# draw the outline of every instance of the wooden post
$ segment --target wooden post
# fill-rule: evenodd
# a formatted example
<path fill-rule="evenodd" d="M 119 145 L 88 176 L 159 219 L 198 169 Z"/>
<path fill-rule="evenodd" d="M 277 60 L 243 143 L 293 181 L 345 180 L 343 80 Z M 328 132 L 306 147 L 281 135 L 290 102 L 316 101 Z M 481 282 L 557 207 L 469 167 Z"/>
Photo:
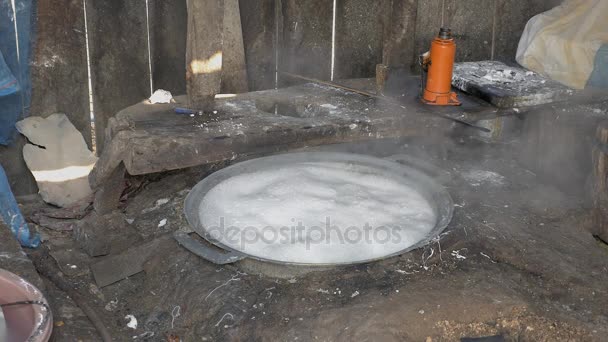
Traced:
<path fill-rule="evenodd" d="M 186 58 L 186 79 L 188 100 L 190 108 L 205 110 L 213 107 L 214 97 L 221 89 L 221 79 L 223 60 L 223 33 L 224 11 L 224 1 L 210 0 L 187 0 L 188 20 Z"/>
<path fill-rule="evenodd" d="M 223 64 L 221 86 L 222 93 L 243 93 L 248 92 L 248 85 L 246 63 L 240 9 L 238 0 L 224 0 L 223 44 Z"/>
<path fill-rule="evenodd" d="M 105 132 L 108 122 L 117 112 L 150 96 L 150 85 L 148 55 L 146 15 L 146 4 L 145 0 L 121 1 L 103 1 L 87 0 L 86 5 L 91 67 L 91 74 L 97 155 L 101 154 L 106 145 Z M 76 93 L 65 93 L 54 91 L 62 96 L 72 96 Z M 86 89 L 86 79 L 79 83 Z M 59 83 L 52 83 L 45 86 L 59 86 Z M 57 6 L 52 0 L 48 6 Z M 86 107 L 88 109 L 88 97 L 85 97 Z M 61 49 L 64 45 L 60 45 L 55 48 Z M 72 69 L 65 67 L 66 72 Z M 57 71 L 51 75 L 58 75 Z M 69 33 L 68 36 L 77 33 Z M 66 76 L 66 80 L 72 79 Z"/>
<path fill-rule="evenodd" d="M 608 122 L 603 122 L 598 126 L 596 136 L 596 143 L 593 152 L 593 215 L 593 229 L 592 233 L 600 238 L 604 241 L 608 241 Z"/>
<path fill-rule="evenodd" d="M 121 162 L 118 167 L 114 170 L 110 176 L 99 189 L 96 190 L 94 201 L 94 210 L 100 215 L 104 215 L 109 213 L 118 208 L 123 190 L 125 189 L 125 174 L 126 172 L 124 164 Z"/>

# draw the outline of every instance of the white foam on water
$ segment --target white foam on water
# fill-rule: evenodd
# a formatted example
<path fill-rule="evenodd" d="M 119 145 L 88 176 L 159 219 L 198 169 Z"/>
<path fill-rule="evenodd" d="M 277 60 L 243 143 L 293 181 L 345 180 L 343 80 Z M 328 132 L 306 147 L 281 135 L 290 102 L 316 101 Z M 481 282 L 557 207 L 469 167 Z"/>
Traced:
<path fill-rule="evenodd" d="M 436 225 L 436 214 L 432 206 L 419 192 L 392 176 L 366 166 L 326 162 L 302 162 L 269 170 L 265 170 L 239 175 L 221 182 L 207 193 L 200 205 L 199 214 L 202 225 L 223 245 L 263 259 L 294 263 L 321 264 L 346 263 L 376 259 L 396 253 L 414 245 L 425 238 Z M 223 230 L 219 230 L 221 217 L 224 219 Z M 327 230 L 327 219 L 331 228 Z"/>

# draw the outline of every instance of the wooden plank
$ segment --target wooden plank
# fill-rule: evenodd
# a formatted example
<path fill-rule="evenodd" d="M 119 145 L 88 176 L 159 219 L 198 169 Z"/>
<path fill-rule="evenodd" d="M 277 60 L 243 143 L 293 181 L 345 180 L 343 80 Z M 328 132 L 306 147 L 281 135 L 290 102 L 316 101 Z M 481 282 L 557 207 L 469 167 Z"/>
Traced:
<path fill-rule="evenodd" d="M 383 1 L 351 0 L 337 0 L 336 45 L 335 79 L 356 78 L 374 77 L 376 65 L 382 62 L 383 37 L 382 12 Z"/>
<path fill-rule="evenodd" d="M 244 46 L 247 64 L 249 90 L 253 91 L 272 89 L 275 87 L 275 11 L 276 0 L 240 0 L 241 19 L 243 31 Z"/>
<path fill-rule="evenodd" d="M 152 70 L 153 82 L 155 89 L 164 89 L 170 91 L 174 95 L 181 95 L 186 93 L 185 66 L 187 23 L 187 11 L 186 0 L 175 0 L 171 1 L 161 0 L 150 0 L 150 28 L 152 57 Z"/>
<path fill-rule="evenodd" d="M 244 48 L 240 9 L 238 0 L 224 0 L 223 44 L 223 59 L 221 89 L 221 93 L 244 93 L 248 91 L 247 73 Z"/>
<path fill-rule="evenodd" d="M 31 115 L 41 116 L 45 117 L 55 113 L 64 113 L 74 125 L 82 134 L 90 149 L 91 147 L 91 124 L 89 108 L 88 81 L 86 54 L 86 45 L 83 2 L 79 0 L 64 1 L 60 7 L 55 1 L 47 0 L 37 0 L 37 24 L 31 66 L 32 90 L 32 101 L 30 111 Z"/>
<path fill-rule="evenodd" d="M 595 140 L 595 146 L 593 149 L 593 170 L 591 179 L 592 183 L 593 215 L 593 229 L 592 233 L 600 238 L 604 241 L 608 242 L 608 156 L 608 122 L 604 121 L 597 128 Z"/>
<path fill-rule="evenodd" d="M 375 106 L 373 99 L 321 85 L 304 85 L 294 88 L 240 95 L 235 98 L 217 101 L 218 116 L 205 115 L 192 117 L 175 115 L 169 105 L 154 105 L 138 104 L 122 111 L 115 118 L 115 122 L 124 121 L 125 125 L 118 124 L 110 146 L 116 147 L 104 152 L 89 178 L 94 187 L 107 183 L 118 162 L 123 161 L 129 174 L 135 175 L 172 170 L 227 160 L 243 154 L 259 153 L 332 143 L 413 135 L 424 135 L 443 134 L 453 126 L 449 120 L 428 114 L 429 109 L 415 100 L 404 104 L 403 112 Z M 326 103 L 340 103 L 340 110 L 334 111 L 321 106 Z M 275 104 L 279 105 L 279 115 L 273 115 Z"/>
<path fill-rule="evenodd" d="M 384 32 L 383 63 L 393 68 L 410 68 L 416 64 L 416 39 L 415 41 L 419 1 L 417 0 L 385 0 L 382 16 L 386 20 L 383 22 L 384 28 Z M 428 2 L 424 1 L 421 3 L 425 4 Z"/>
<path fill-rule="evenodd" d="M 331 75 L 331 52 L 333 0 L 308 0 L 304 1 L 294 0 L 282 0 L 283 31 L 282 38 L 282 44 L 279 52 L 280 70 L 324 80 L 329 80 Z M 281 80 L 281 85 L 287 85 L 295 83 L 300 83 L 289 79 Z"/>
<path fill-rule="evenodd" d="M 223 60 L 223 37 L 224 1 L 204 0 L 188 0 L 188 30 L 186 44 L 186 88 L 190 108 L 207 109 L 213 107 L 214 96 L 220 93 L 221 85 L 221 75 Z"/>
<path fill-rule="evenodd" d="M 92 74 L 95 127 L 98 152 L 102 151 L 104 147 L 104 132 L 108 119 L 121 109 L 140 101 L 150 96 L 150 90 L 146 14 L 146 0 L 115 1 L 89 1 L 87 3 L 87 17 L 89 32 L 89 42 Z"/>

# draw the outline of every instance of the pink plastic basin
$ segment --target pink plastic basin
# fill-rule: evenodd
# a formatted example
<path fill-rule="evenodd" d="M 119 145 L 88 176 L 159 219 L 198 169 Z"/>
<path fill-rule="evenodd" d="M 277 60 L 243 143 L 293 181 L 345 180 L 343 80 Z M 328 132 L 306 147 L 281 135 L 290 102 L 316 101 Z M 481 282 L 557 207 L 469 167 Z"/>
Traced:
<path fill-rule="evenodd" d="M 0 304 L 11 303 L 25 301 L 38 301 L 46 304 L 47 306 L 29 304 L 4 307 L 2 309 L 6 323 L 8 335 L 6 342 L 21 342 L 26 341 L 45 342 L 49 340 L 52 332 L 52 314 L 48 308 L 48 304 L 42 293 L 34 286 L 22 278 L 14 274 L 3 269 L 0 269 Z M 0 340 L 6 337 L 0 336 Z"/>

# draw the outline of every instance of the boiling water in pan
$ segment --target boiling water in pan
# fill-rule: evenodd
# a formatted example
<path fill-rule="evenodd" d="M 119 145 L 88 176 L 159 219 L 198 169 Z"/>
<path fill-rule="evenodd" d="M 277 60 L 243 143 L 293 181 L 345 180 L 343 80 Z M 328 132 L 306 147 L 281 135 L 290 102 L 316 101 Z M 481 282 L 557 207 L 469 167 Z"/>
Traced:
<path fill-rule="evenodd" d="M 437 220 L 435 211 L 428 201 L 412 187 L 369 167 L 343 163 L 321 162 L 300 162 L 278 168 L 242 174 L 225 180 L 217 185 L 206 194 L 199 209 L 201 223 L 213 237 L 222 244 L 258 258 L 293 263 L 319 264 L 348 263 L 379 258 L 399 252 L 423 240 L 434 228 Z"/>

